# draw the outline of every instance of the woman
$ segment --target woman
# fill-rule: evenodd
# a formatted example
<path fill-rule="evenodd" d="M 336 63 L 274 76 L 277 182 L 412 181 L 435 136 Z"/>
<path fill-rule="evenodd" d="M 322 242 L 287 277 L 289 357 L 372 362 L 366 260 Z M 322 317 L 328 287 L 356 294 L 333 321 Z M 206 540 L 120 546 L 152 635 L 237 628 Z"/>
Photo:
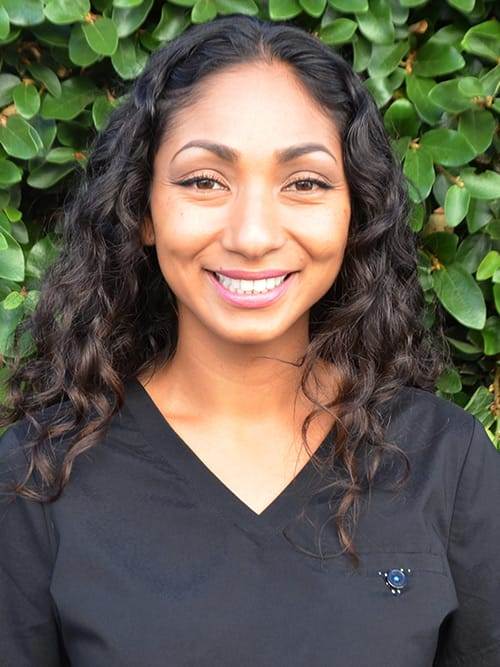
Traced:
<path fill-rule="evenodd" d="M 66 214 L 64 252 L 47 277 L 32 327 L 38 353 L 11 377 L 9 423 L 25 418 L 7 432 L 2 443 L 4 482 L 16 481 L 16 499 L 4 507 L 0 528 L 0 653 L 3 667 L 71 667 L 248 666 L 492 667 L 500 663 L 499 584 L 500 462 L 486 436 L 470 415 L 424 391 L 436 376 L 433 355 L 421 329 L 421 296 L 417 286 L 414 242 L 408 230 L 404 183 L 375 107 L 350 67 L 317 40 L 298 29 L 232 16 L 193 29 L 154 54 L 132 93 L 97 140 L 86 179 Z"/>

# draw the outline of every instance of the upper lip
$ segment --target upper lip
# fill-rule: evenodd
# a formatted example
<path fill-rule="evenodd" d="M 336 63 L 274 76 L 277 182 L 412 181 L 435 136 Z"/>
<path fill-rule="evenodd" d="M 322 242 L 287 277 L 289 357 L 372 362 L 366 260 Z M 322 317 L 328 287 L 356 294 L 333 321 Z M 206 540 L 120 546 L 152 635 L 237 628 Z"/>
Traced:
<path fill-rule="evenodd" d="M 212 272 L 237 280 L 256 280 L 279 277 L 286 275 L 292 272 L 284 270 L 274 269 L 258 271 L 250 271 L 235 269 L 220 269 Z"/>

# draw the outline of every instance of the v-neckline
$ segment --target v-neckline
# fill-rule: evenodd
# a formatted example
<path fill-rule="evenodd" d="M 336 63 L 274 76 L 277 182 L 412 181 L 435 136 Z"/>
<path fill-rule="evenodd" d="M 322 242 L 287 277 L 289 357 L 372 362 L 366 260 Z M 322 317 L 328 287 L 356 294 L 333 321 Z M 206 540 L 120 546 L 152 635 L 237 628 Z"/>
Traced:
<path fill-rule="evenodd" d="M 204 507 L 208 507 L 220 515 L 227 521 L 231 521 L 246 527 L 252 526 L 261 531 L 273 530 L 283 525 L 283 520 L 293 517 L 304 507 L 316 488 L 320 474 L 312 457 L 308 460 L 291 480 L 271 501 L 261 512 L 256 512 L 213 472 L 168 422 L 140 382 L 134 379 L 127 386 L 126 406 L 134 418 L 142 434 L 159 457 L 164 460 L 186 480 Z M 331 432 L 324 439 L 316 451 L 316 457 L 321 458 L 331 443 Z"/>

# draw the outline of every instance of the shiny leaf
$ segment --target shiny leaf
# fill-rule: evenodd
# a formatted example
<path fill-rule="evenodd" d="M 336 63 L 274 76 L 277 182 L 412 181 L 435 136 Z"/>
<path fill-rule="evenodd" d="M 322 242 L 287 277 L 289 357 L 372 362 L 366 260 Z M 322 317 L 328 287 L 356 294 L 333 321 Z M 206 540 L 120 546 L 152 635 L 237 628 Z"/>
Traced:
<path fill-rule="evenodd" d="M 356 13 L 356 17 L 361 33 L 369 40 L 375 44 L 388 44 L 393 42 L 395 35 L 391 12 L 391 4 L 389 0 L 371 0 L 369 4 L 369 10 L 362 13 Z"/>
<path fill-rule="evenodd" d="M 143 0 L 139 5 L 128 8 L 124 8 L 114 7 L 112 14 L 112 19 L 116 25 L 118 37 L 123 38 L 132 34 L 142 25 L 149 13 L 153 5 L 154 0 Z"/>
<path fill-rule="evenodd" d="M 269 0 L 269 15 L 272 20 L 287 20 L 293 18 L 301 13 L 302 9 L 298 1 L 299 0 Z"/>
<path fill-rule="evenodd" d="M 472 96 L 464 94 L 460 87 L 460 81 L 456 79 L 445 81 L 434 86 L 429 92 L 429 99 L 435 106 L 451 113 L 458 113 L 474 107 L 475 105 Z"/>
<path fill-rule="evenodd" d="M 57 99 L 49 95 L 45 96 L 42 105 L 41 112 L 42 118 L 52 118 L 62 120 L 69 120 L 74 118 L 82 112 L 85 107 L 91 103 L 95 97 L 97 92 L 95 86 L 91 80 L 84 77 L 74 77 L 63 82 L 61 94 Z"/>
<path fill-rule="evenodd" d="M 99 59 L 99 56 L 89 45 L 83 31 L 83 27 L 81 23 L 77 23 L 72 26 L 70 37 L 69 39 L 68 52 L 71 62 L 82 67 L 87 67 L 95 62 Z"/>
<path fill-rule="evenodd" d="M 142 71 L 146 63 L 148 56 L 138 45 L 136 41 L 133 37 L 127 37 L 119 41 L 118 47 L 111 60 L 115 69 L 122 78 L 126 80 L 136 78 Z"/>
<path fill-rule="evenodd" d="M 332 46 L 347 43 L 351 40 L 357 29 L 357 24 L 356 22 L 346 18 L 340 18 L 321 29 L 320 34 L 321 40 Z"/>
<path fill-rule="evenodd" d="M 0 124 L 0 143 L 8 154 L 14 157 L 25 159 L 30 159 L 36 156 L 43 147 L 42 141 L 34 128 L 25 120 L 19 116 L 9 116 L 5 124 Z"/>
<path fill-rule="evenodd" d="M 9 16 L 4 6 L 0 6 L 0 39 L 2 40 L 7 38 L 10 32 L 10 27 Z"/>
<path fill-rule="evenodd" d="M 306 13 L 314 17 L 320 17 L 323 13 L 327 4 L 327 0 L 299 0 L 300 4 Z"/>
<path fill-rule="evenodd" d="M 93 22 L 85 22 L 82 27 L 84 36 L 88 44 L 93 51 L 101 55 L 111 55 L 115 52 L 118 45 L 118 35 L 116 25 L 112 19 L 105 17 L 100 17 Z"/>
<path fill-rule="evenodd" d="M 491 112 L 477 109 L 467 111 L 460 116 L 458 127 L 458 131 L 473 147 L 478 155 L 487 150 L 491 144 L 494 138 L 496 129 L 496 121 Z"/>
<path fill-rule="evenodd" d="M 34 85 L 21 83 L 13 91 L 13 100 L 20 115 L 27 119 L 31 118 L 39 111 L 40 105 L 40 97 L 36 88 Z"/>
<path fill-rule="evenodd" d="M 52 235 L 47 235 L 35 243 L 28 254 L 26 262 L 26 272 L 29 276 L 40 280 L 53 262 L 57 257 L 59 253 L 59 247 Z"/>
<path fill-rule="evenodd" d="M 59 96 L 61 92 L 61 84 L 59 79 L 55 73 L 50 68 L 38 63 L 31 63 L 27 66 L 29 71 L 35 80 L 43 84 L 47 91 L 55 97 Z"/>
<path fill-rule="evenodd" d="M 406 176 L 409 180 L 409 194 L 412 201 L 419 203 L 428 196 L 432 188 L 435 177 L 432 154 L 424 148 L 421 147 L 417 149 L 409 148 L 406 154 L 403 169 Z"/>
<path fill-rule="evenodd" d="M 485 280 L 492 277 L 499 268 L 500 270 L 500 252 L 496 250 L 491 250 L 483 259 L 480 264 L 477 270 L 476 276 L 478 280 Z"/>
<path fill-rule="evenodd" d="M 74 164 L 57 164 L 43 163 L 43 164 L 35 168 L 29 175 L 26 182 L 32 187 L 36 189 L 43 189 L 50 188 L 74 170 Z"/>
<path fill-rule="evenodd" d="M 496 316 L 492 316 L 487 319 L 482 332 L 484 343 L 484 351 L 486 355 L 496 355 L 500 353 L 500 319 Z"/>
<path fill-rule="evenodd" d="M 389 45 L 379 44 L 374 44 L 372 50 L 371 58 L 368 67 L 368 72 L 371 77 L 387 76 L 399 66 L 400 62 L 409 49 L 408 42 L 404 41 Z"/>
<path fill-rule="evenodd" d="M 440 44 L 432 41 L 432 38 L 418 50 L 416 59 L 413 65 L 413 72 L 416 76 L 427 77 L 431 77 L 440 76 L 454 72 L 463 68 L 466 62 L 457 49 L 452 46 Z"/>
<path fill-rule="evenodd" d="M 460 133 L 455 130 L 445 129 L 432 129 L 427 132 L 421 137 L 420 144 L 431 152 L 434 161 L 445 166 L 460 166 L 465 164 L 475 157 L 476 153 L 474 149 Z"/>
<path fill-rule="evenodd" d="M 4 158 L 0 158 L 0 186 L 4 187 L 12 185 L 21 181 L 23 173 L 21 169 L 14 163 Z"/>
<path fill-rule="evenodd" d="M 486 306 L 482 292 L 470 274 L 458 264 L 451 264 L 433 273 L 434 288 L 437 296 L 444 308 L 460 323 L 473 329 L 483 329 L 486 319 Z"/>
<path fill-rule="evenodd" d="M 412 138 L 417 137 L 420 121 L 413 105 L 409 100 L 402 98 L 394 101 L 384 115 L 384 124 L 389 133 L 393 135 L 402 137 L 406 136 Z"/>
<path fill-rule="evenodd" d="M 253 0 L 215 0 L 217 11 L 220 15 L 241 14 L 253 16 L 258 14 L 259 10 L 257 3 Z M 326 4 L 326 0 L 319 0 L 323 5 L 323 11 Z"/>
<path fill-rule="evenodd" d="M 15 281 L 20 281 L 24 280 L 24 257 L 23 252 L 19 244 L 10 233 L 4 230 L 2 233 L 6 246 L 0 252 L 0 278 Z"/>
<path fill-rule="evenodd" d="M 368 0 L 329 0 L 329 4 L 334 8 L 346 13 L 355 12 L 366 12 L 369 8 L 369 4 Z"/>
<path fill-rule="evenodd" d="M 60 24 L 70 24 L 84 19 L 91 9 L 89 0 L 49 0 L 45 6 L 44 11 L 45 15 L 51 23 Z"/>
<path fill-rule="evenodd" d="M 498 62 L 500 51 L 500 23 L 495 20 L 490 20 L 474 26 L 469 29 L 462 40 L 462 46 L 467 52 Z"/>
<path fill-rule="evenodd" d="M 469 192 L 464 187 L 460 187 L 457 185 L 452 185 L 447 191 L 445 203 L 445 216 L 447 225 L 451 227 L 457 226 L 465 217 L 467 213 L 471 197 Z"/>
<path fill-rule="evenodd" d="M 189 24 L 189 19 L 183 10 L 165 4 L 162 6 L 161 17 L 159 22 L 153 31 L 152 35 L 154 39 L 162 42 L 171 40 L 183 32 Z"/>
<path fill-rule="evenodd" d="M 44 21 L 44 16 L 42 0 L 2 0 L 2 6 L 9 16 L 10 23 L 20 26 L 31 26 L 39 24 Z"/>
<path fill-rule="evenodd" d="M 422 119 L 433 126 L 440 118 L 443 111 L 430 100 L 430 92 L 435 86 L 435 82 L 431 79 L 418 77 L 413 74 L 407 77 L 406 88 L 408 97 L 413 103 L 418 113 Z"/>
<path fill-rule="evenodd" d="M 191 19 L 193 23 L 204 23 L 210 21 L 216 17 L 217 13 L 217 8 L 215 4 L 215 0 L 196 0 L 196 2 L 192 9 L 191 15 Z"/>
<path fill-rule="evenodd" d="M 500 197 L 500 175 L 490 170 L 479 173 L 475 173 L 473 169 L 467 169 L 461 172 L 460 176 L 471 196 L 480 199 L 494 199 Z"/>

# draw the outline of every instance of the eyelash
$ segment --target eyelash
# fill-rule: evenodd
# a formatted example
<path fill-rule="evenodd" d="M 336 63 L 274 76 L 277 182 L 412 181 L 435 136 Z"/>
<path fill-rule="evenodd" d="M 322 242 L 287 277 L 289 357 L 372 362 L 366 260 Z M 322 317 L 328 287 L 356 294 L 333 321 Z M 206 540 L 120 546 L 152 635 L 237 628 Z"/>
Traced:
<path fill-rule="evenodd" d="M 185 188 L 198 184 L 203 181 L 215 183 L 223 188 L 228 187 L 220 179 L 208 174 L 201 174 L 196 176 L 190 177 L 176 183 L 178 185 Z M 322 180 L 317 178 L 312 177 L 310 178 L 298 178 L 287 183 L 283 188 L 285 190 L 295 185 L 296 186 L 301 183 L 311 183 L 321 189 L 326 190 L 330 190 L 334 187 Z"/>

